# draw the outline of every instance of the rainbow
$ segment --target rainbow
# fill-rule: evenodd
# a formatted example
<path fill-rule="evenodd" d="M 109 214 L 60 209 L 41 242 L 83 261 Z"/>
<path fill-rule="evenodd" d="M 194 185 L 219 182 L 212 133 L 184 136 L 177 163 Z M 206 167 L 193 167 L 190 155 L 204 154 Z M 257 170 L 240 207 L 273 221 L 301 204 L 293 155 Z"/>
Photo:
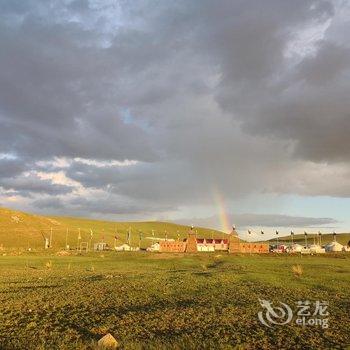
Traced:
<path fill-rule="evenodd" d="M 230 233 L 231 231 L 231 224 L 227 211 L 227 209 L 225 201 L 221 193 L 216 189 L 214 189 L 213 192 L 213 196 L 216 206 L 218 209 L 218 213 L 220 221 L 221 229 L 222 231 L 226 233 Z"/>

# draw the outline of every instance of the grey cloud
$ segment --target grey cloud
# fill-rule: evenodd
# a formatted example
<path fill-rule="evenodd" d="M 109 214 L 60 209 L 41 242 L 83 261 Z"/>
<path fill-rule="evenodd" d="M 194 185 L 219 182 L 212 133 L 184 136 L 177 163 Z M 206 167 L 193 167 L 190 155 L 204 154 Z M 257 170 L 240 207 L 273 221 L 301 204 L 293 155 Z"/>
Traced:
<path fill-rule="evenodd" d="M 57 184 L 52 183 L 52 181 L 42 179 L 37 176 L 33 174 L 29 176 L 19 176 L 12 178 L 8 178 L 0 179 L 0 185 L 3 189 L 8 190 L 14 190 L 19 193 L 23 196 L 29 196 L 34 193 L 50 194 L 54 195 L 59 194 L 66 194 L 72 192 L 73 188 L 72 186 Z"/>
<path fill-rule="evenodd" d="M 104 159 L 135 159 L 150 160 L 156 157 L 144 130 L 136 125 L 124 123 L 120 114 L 123 107 L 113 92 L 116 88 L 114 81 L 118 80 L 118 72 L 113 64 L 113 57 L 97 44 L 97 37 L 93 31 L 88 31 L 77 24 L 67 23 L 48 23 L 33 15 L 25 17 L 22 23 L 14 28 L 2 24 L 0 42 L 5 49 L 0 53 L 2 67 L 0 77 L 0 119 L 2 126 L 0 143 L 2 150 L 20 153 L 24 157 L 40 159 L 56 156 L 77 156 Z"/>
<path fill-rule="evenodd" d="M 349 169 L 350 93 L 349 75 L 350 71 L 349 45 L 339 33 L 337 4 L 329 1 L 298 0 L 294 1 L 199 1 L 180 0 L 173 2 L 152 2 L 146 1 L 120 2 L 121 19 L 107 15 L 115 10 L 113 6 L 77 1 L 63 3 L 59 1 L 23 2 L 5 1 L 1 3 L 0 28 L 0 152 L 17 154 L 22 164 L 8 163 L 0 171 L 0 179 L 5 187 L 25 193 L 29 191 L 45 194 L 71 193 L 69 186 L 58 186 L 35 178 L 29 182 L 16 177 L 10 181 L 4 178 L 25 171 L 64 171 L 68 177 L 91 189 L 98 189 L 104 192 L 98 201 L 64 198 L 51 202 L 52 207 L 62 211 L 65 204 L 77 212 L 119 213 L 175 210 L 180 205 L 211 205 L 213 188 L 236 200 L 251 193 L 267 192 L 338 196 L 350 196 L 346 169 L 339 175 L 337 171 L 339 164 Z M 330 26 L 309 55 L 290 58 L 287 51 L 300 32 L 329 21 Z M 75 157 L 97 160 L 140 160 L 138 164 L 127 167 L 98 167 L 73 161 Z M 322 167 L 326 162 L 337 180 L 326 186 L 305 165 L 310 163 Z M 37 166 L 36 161 L 51 160 L 55 157 L 66 157 L 73 162 L 67 169 Z M 42 208 L 49 199 L 36 199 L 35 205 Z M 302 174 L 296 170 L 301 161 L 304 166 Z"/>
<path fill-rule="evenodd" d="M 75 162 L 68 168 L 66 173 L 68 177 L 83 184 L 86 188 L 104 189 L 108 192 L 122 195 L 134 200 L 148 201 L 151 205 L 162 204 L 166 207 L 178 204 L 184 201 L 191 202 L 199 202 L 197 196 L 207 188 L 203 184 L 204 180 L 196 184 L 191 173 L 181 172 L 186 164 L 175 162 L 165 162 L 161 164 L 145 163 L 138 163 L 134 165 L 124 167 L 112 166 L 94 166 Z"/>
<path fill-rule="evenodd" d="M 23 160 L 13 159 L 8 159 L 4 158 L 6 159 L 0 159 L 0 179 L 3 178 L 7 178 L 16 176 L 22 173 L 26 168 L 25 164 L 24 164 Z"/>
<path fill-rule="evenodd" d="M 305 58 L 297 67 L 297 78 L 301 80 L 305 80 L 308 84 L 318 86 L 322 85 L 326 86 L 334 82 L 335 79 L 341 78 L 341 75 L 348 71 L 350 67 L 349 63 L 350 57 L 350 48 L 340 46 L 334 43 L 322 40 L 317 44 L 317 55 Z"/>
<path fill-rule="evenodd" d="M 78 198 L 69 202 L 70 206 L 71 205 L 79 210 L 84 210 L 85 212 L 89 212 L 105 214 L 121 215 L 122 214 L 146 214 L 173 209 L 173 207 L 168 207 L 153 205 L 151 204 L 145 205 L 145 203 L 140 201 L 139 203 L 135 202 L 128 203 L 128 201 L 123 203 L 119 198 L 112 195 L 105 198 L 92 199 Z"/>
<path fill-rule="evenodd" d="M 98 195 L 82 197 L 74 197 L 70 199 L 63 199 L 55 197 L 49 197 L 38 199 L 33 201 L 33 205 L 41 211 L 47 214 L 52 214 L 53 211 L 62 215 L 71 215 L 72 212 L 79 216 L 88 216 L 97 217 L 100 215 L 118 218 L 122 215 L 127 215 L 132 217 L 135 215 L 140 215 L 142 216 L 174 209 L 174 207 L 168 207 L 161 205 L 152 204 L 139 201 L 135 202 L 112 194 L 105 196 L 98 196 Z"/>
<path fill-rule="evenodd" d="M 270 215 L 248 214 L 242 214 L 234 217 L 237 221 L 237 225 L 244 226 L 244 227 L 251 226 L 257 226 L 280 227 L 289 227 L 293 228 L 298 227 L 308 227 L 324 225 L 333 224 L 337 223 L 336 219 L 330 218 L 323 218 L 301 217 L 296 217 L 285 215 Z"/>
<path fill-rule="evenodd" d="M 294 216 L 271 214 L 238 214 L 230 216 L 230 220 L 239 230 L 252 228 L 253 227 L 262 227 L 279 228 L 279 227 L 291 229 L 301 227 L 319 227 L 319 226 L 336 224 L 337 220 L 330 218 L 298 217 Z M 220 218 L 216 216 L 205 218 L 198 218 L 182 220 L 178 221 L 182 223 L 193 224 L 199 226 L 204 226 L 220 228 Z"/>
<path fill-rule="evenodd" d="M 55 197 L 46 197 L 48 198 L 43 198 L 35 200 L 32 203 L 33 206 L 39 209 L 43 210 L 47 210 L 51 211 L 52 210 L 56 212 L 60 211 L 66 207 L 66 206 L 63 200 L 59 198 Z"/>

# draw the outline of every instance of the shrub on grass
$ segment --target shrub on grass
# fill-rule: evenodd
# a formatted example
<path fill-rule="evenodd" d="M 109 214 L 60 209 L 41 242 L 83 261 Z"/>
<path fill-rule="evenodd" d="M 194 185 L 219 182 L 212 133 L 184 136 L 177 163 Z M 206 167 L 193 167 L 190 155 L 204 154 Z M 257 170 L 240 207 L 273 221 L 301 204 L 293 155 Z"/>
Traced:
<path fill-rule="evenodd" d="M 293 265 L 292 267 L 292 271 L 295 277 L 299 278 L 301 277 L 303 273 L 303 269 L 301 265 Z"/>

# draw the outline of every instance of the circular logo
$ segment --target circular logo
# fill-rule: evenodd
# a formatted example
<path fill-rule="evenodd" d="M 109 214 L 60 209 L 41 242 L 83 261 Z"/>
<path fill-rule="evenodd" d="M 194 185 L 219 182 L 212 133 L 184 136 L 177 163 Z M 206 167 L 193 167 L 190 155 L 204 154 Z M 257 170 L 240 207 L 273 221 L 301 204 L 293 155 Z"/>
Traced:
<path fill-rule="evenodd" d="M 267 300 L 259 299 L 260 303 L 264 310 L 258 313 L 258 317 L 261 323 L 270 328 L 274 325 L 284 325 L 288 323 L 292 320 L 293 313 L 290 307 L 286 303 L 279 302 L 281 306 L 272 306 L 271 302 Z"/>

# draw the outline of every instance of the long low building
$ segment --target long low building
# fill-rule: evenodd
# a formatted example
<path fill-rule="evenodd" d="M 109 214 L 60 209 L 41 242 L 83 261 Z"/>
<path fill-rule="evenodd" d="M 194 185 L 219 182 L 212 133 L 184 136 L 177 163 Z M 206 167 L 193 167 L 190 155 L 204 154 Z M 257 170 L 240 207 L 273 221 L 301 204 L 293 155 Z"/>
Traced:
<path fill-rule="evenodd" d="M 216 239 L 200 238 L 196 238 L 197 247 L 197 251 L 202 251 L 206 252 L 211 251 L 226 251 L 228 250 L 229 240 L 227 239 Z"/>
<path fill-rule="evenodd" d="M 234 243 L 230 244 L 229 251 L 231 253 L 260 253 L 258 254 L 264 253 L 268 253 L 269 251 L 269 245 L 264 243 L 246 243 L 237 242 L 239 243 Z"/>
<path fill-rule="evenodd" d="M 159 252 L 175 252 L 179 253 L 190 252 L 188 253 L 203 252 L 228 251 L 230 253 L 269 253 L 269 245 L 265 243 L 254 243 L 242 242 L 238 236 L 237 232 L 234 230 L 225 238 L 197 238 L 196 233 L 191 229 L 187 238 L 182 241 L 159 241 Z"/>
<path fill-rule="evenodd" d="M 175 252 L 182 253 L 186 251 L 186 242 L 184 241 L 169 241 L 165 240 L 167 241 L 160 241 L 159 244 L 159 251 L 162 252 Z"/>

